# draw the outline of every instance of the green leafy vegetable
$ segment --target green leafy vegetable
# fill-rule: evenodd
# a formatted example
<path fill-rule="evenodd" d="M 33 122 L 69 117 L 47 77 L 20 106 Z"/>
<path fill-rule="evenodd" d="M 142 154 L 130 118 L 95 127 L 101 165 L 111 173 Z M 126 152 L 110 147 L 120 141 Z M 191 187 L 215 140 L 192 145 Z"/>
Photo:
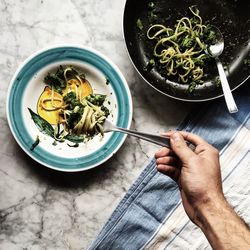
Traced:
<path fill-rule="evenodd" d="M 79 143 L 76 143 L 72 145 L 68 144 L 66 144 L 70 147 L 75 147 L 73 148 L 79 147 Z"/>
<path fill-rule="evenodd" d="M 196 41 L 195 40 L 195 36 L 189 36 L 185 37 L 181 42 L 180 40 L 181 44 L 180 46 L 184 49 L 187 48 L 189 48 L 193 47 Z"/>
<path fill-rule="evenodd" d="M 31 117 L 38 128 L 40 132 L 41 132 L 52 137 L 54 136 L 54 130 L 51 124 L 47 122 L 47 121 L 40 116 L 34 112 L 29 108 L 28 109 L 31 115 Z"/>
<path fill-rule="evenodd" d="M 206 62 L 211 61 L 211 57 L 208 55 L 203 54 L 202 56 L 192 59 L 194 60 L 192 61 L 196 64 L 195 65 L 204 67 Z"/>
<path fill-rule="evenodd" d="M 88 96 L 85 99 L 94 105 L 101 107 L 101 110 L 104 111 L 106 118 L 110 113 L 110 112 L 108 108 L 103 105 L 104 102 L 106 98 L 106 95 L 98 94 L 92 94 Z"/>
<path fill-rule="evenodd" d="M 104 102 L 106 98 L 106 95 L 98 94 L 92 94 L 88 96 L 87 95 L 86 100 L 95 105 L 99 106 L 103 105 Z"/>
<path fill-rule="evenodd" d="M 66 95 L 65 95 L 63 99 L 67 106 L 67 108 L 70 112 L 67 115 L 67 122 L 69 129 L 73 129 L 77 123 L 78 123 L 82 116 L 84 108 L 83 104 L 77 98 L 75 92 L 70 92 Z"/>
<path fill-rule="evenodd" d="M 44 78 L 44 82 L 50 86 L 54 88 L 54 90 L 61 94 L 62 94 L 62 88 L 63 90 L 66 86 L 66 82 L 64 76 L 64 70 L 62 66 L 60 64 L 60 66 L 55 74 L 51 73 L 47 73 L 49 74 Z"/>
<path fill-rule="evenodd" d="M 216 32 L 211 25 L 208 24 L 204 30 L 203 39 L 206 44 L 214 44 L 218 41 L 215 40 L 217 39 Z"/>
<path fill-rule="evenodd" d="M 72 110 L 74 110 L 77 105 L 79 108 L 83 108 L 83 106 L 79 99 L 77 99 L 76 94 L 76 93 L 72 91 L 70 92 L 63 97 L 63 99 L 67 106 L 67 109 Z"/>
<path fill-rule="evenodd" d="M 101 107 L 102 112 L 103 110 L 104 112 L 106 117 L 108 117 L 108 116 L 110 113 L 109 109 L 103 105 Z"/>
<path fill-rule="evenodd" d="M 65 137 L 65 139 L 74 143 L 79 143 L 84 142 L 86 138 L 85 137 L 84 135 L 69 134 Z"/>

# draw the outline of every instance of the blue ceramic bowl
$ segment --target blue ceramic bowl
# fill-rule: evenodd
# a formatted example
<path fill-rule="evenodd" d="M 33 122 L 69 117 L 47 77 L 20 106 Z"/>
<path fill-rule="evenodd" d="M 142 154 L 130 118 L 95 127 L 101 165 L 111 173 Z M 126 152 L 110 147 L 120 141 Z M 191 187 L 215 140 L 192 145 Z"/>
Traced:
<path fill-rule="evenodd" d="M 19 68 L 16 72 L 10 84 L 7 99 L 7 116 L 9 125 L 12 133 L 17 142 L 24 151 L 32 158 L 44 166 L 61 171 L 80 171 L 92 168 L 101 164 L 110 158 L 122 145 L 127 135 L 119 133 L 106 133 L 103 138 L 98 136 L 86 143 L 82 143 L 76 148 L 70 147 L 65 143 L 60 143 L 54 147 L 52 138 L 40 133 L 30 116 L 28 109 L 29 108 L 36 112 L 36 107 L 38 99 L 45 85 L 43 81 L 45 75 L 54 70 L 60 65 L 72 65 L 82 70 L 93 87 L 94 93 L 107 94 L 107 104 L 111 112 L 109 119 L 117 125 L 125 128 L 129 128 L 132 120 L 132 101 L 130 91 L 125 79 L 117 67 L 106 57 L 100 53 L 92 49 L 76 45 L 61 45 L 44 49 L 37 52 L 30 56 Z M 31 146 L 39 135 L 40 142 L 34 150 L 31 150 Z M 109 80 L 107 85 L 107 79 Z"/>

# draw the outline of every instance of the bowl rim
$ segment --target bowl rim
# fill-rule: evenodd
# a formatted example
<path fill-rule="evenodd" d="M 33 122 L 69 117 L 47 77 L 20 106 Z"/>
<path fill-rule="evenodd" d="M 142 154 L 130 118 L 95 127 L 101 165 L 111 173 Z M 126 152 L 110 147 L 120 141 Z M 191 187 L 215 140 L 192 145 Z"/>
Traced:
<path fill-rule="evenodd" d="M 9 83 L 6 100 L 6 114 L 9 127 L 12 134 L 15 140 L 20 147 L 27 155 L 40 164 L 48 168 L 62 172 L 79 172 L 91 169 L 101 165 L 112 157 L 120 148 L 123 144 L 126 138 L 127 138 L 127 134 L 123 134 L 122 138 L 115 149 L 108 155 L 103 159 L 97 163 L 92 165 L 81 168 L 73 169 L 67 169 L 53 166 L 38 159 L 22 145 L 14 131 L 11 121 L 10 116 L 9 104 L 12 87 L 19 73 L 26 64 L 34 58 L 39 55 L 46 51 L 58 48 L 76 48 L 86 50 L 96 55 L 108 63 L 115 71 L 118 74 L 122 81 L 126 90 L 127 97 L 130 110 L 128 117 L 128 123 L 127 128 L 130 128 L 132 122 L 133 112 L 133 105 L 131 93 L 127 82 L 121 71 L 115 63 L 105 55 L 97 50 L 91 47 L 79 44 L 71 43 L 61 43 L 58 44 L 47 46 L 34 52 L 29 56 L 22 62 L 20 63 L 15 72 Z"/>

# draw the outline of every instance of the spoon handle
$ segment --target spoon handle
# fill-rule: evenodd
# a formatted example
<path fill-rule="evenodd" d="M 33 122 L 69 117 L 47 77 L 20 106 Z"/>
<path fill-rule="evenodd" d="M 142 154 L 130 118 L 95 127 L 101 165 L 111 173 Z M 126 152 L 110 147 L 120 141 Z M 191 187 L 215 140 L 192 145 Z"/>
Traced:
<path fill-rule="evenodd" d="M 227 78 L 222 64 L 218 58 L 216 58 L 216 61 L 218 70 L 220 77 L 222 88 L 224 95 L 224 99 L 225 97 L 226 104 L 230 113 L 234 113 L 238 112 L 238 109 L 232 94 Z"/>

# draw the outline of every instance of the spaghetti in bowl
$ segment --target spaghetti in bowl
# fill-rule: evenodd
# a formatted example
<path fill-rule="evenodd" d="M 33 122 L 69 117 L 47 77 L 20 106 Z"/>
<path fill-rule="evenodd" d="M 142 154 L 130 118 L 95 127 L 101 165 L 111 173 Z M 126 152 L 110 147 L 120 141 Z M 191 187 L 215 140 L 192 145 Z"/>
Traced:
<path fill-rule="evenodd" d="M 59 141 L 53 136 L 48 135 L 37 125 L 44 120 L 34 121 L 34 114 L 40 116 L 52 126 L 54 135 L 57 125 L 54 124 L 39 112 L 39 101 L 47 87 L 44 81 L 45 77 L 50 73 L 56 72 L 61 66 L 65 69 L 69 66 L 84 74 L 87 80 L 90 84 L 93 92 L 88 94 L 97 94 L 106 95 L 103 104 L 109 112 L 107 116 L 113 122 L 122 127 L 129 128 L 132 117 L 132 104 L 130 92 L 125 79 L 117 67 L 107 58 L 98 52 L 92 49 L 80 46 L 66 45 L 60 45 L 39 51 L 28 58 L 17 71 L 10 84 L 7 99 L 7 115 L 10 128 L 16 140 L 23 150 L 36 161 L 50 168 L 62 171 L 80 171 L 92 168 L 104 162 L 108 159 L 120 148 L 126 137 L 125 135 L 112 133 L 102 135 L 102 133 L 95 133 L 90 139 L 83 141 L 77 141 L 65 140 Z M 43 100 L 51 101 L 45 93 Z M 59 102 L 55 101 L 54 106 L 59 106 Z M 68 90 L 62 97 L 72 92 Z M 55 100 L 59 100 L 56 94 Z M 56 131 L 57 135 L 61 134 Z"/>

